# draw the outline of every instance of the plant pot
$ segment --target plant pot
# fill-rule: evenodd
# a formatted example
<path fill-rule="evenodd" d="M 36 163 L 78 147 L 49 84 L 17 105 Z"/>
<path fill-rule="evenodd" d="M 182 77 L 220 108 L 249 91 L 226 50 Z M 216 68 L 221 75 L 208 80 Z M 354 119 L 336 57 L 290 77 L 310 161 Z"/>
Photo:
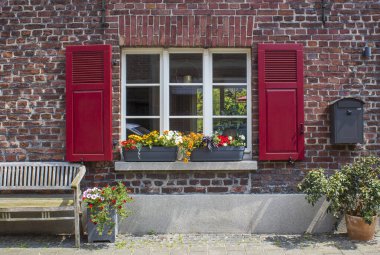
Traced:
<path fill-rule="evenodd" d="M 350 239 L 355 240 L 364 241 L 368 241 L 374 238 L 374 237 L 376 226 L 378 222 L 377 216 L 374 216 L 371 224 L 367 224 L 362 217 L 353 216 L 346 214 L 345 217 L 347 232 Z"/>
<path fill-rule="evenodd" d="M 199 162 L 216 161 L 240 161 L 243 159 L 245 146 L 226 146 L 224 147 L 220 147 L 212 149 L 214 150 L 210 150 L 207 148 L 197 148 L 192 151 L 190 158 L 191 161 Z"/>
<path fill-rule="evenodd" d="M 123 152 L 124 160 L 127 162 L 172 162 L 176 161 L 177 157 L 177 152 L 178 148 L 174 146 L 172 147 L 165 147 L 153 146 L 152 148 L 146 147 L 142 147 L 140 151 L 140 153 L 137 149 L 131 150 L 127 150 L 123 147 Z"/>
<path fill-rule="evenodd" d="M 118 218 L 116 213 L 115 210 L 110 210 L 110 214 L 112 222 L 115 223 L 114 227 L 111 229 L 109 226 L 105 225 L 102 233 L 98 233 L 97 229 L 95 228 L 98 226 L 91 222 L 91 210 L 87 208 L 87 225 L 88 241 L 89 243 L 100 242 L 109 242 L 114 243 L 116 238 L 116 236 L 118 233 L 118 222 L 117 220 Z M 109 234 L 110 229 L 111 233 Z"/>

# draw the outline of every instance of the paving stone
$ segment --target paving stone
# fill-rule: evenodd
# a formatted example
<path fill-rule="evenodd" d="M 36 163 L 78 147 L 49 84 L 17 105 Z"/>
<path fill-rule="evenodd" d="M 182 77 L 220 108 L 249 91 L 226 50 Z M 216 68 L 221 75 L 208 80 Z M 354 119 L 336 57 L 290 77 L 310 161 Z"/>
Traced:
<path fill-rule="evenodd" d="M 197 251 L 193 252 L 191 250 L 189 254 L 192 255 L 208 255 L 207 250 L 203 250 L 205 251 Z"/>
<path fill-rule="evenodd" d="M 0 254 L 3 255 L 1 254 L 18 255 L 21 251 L 21 249 L 15 248 L 17 249 L 13 248 L 3 248 L 1 249 L 0 250 Z"/>
<path fill-rule="evenodd" d="M 188 255 L 189 253 L 189 248 L 185 247 L 181 247 L 183 248 L 177 248 L 171 249 L 170 254 L 171 255 Z"/>
<path fill-rule="evenodd" d="M 226 255 L 227 253 L 227 251 L 225 247 L 209 247 L 208 251 L 208 255 Z"/>
<path fill-rule="evenodd" d="M 191 246 L 190 249 L 190 253 L 199 252 L 205 252 L 207 253 L 208 248 L 206 247 L 208 246 Z"/>
<path fill-rule="evenodd" d="M 246 255 L 246 252 L 244 251 L 229 251 L 228 250 L 227 255 Z"/>
<path fill-rule="evenodd" d="M 285 250 L 284 254 L 287 255 L 304 255 L 304 252 L 300 249 L 288 249 L 290 250 Z"/>

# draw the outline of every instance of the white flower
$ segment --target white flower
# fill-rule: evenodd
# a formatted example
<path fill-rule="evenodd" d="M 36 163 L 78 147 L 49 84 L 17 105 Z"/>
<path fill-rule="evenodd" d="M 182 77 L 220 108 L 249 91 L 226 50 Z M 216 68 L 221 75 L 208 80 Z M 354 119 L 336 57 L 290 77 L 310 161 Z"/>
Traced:
<path fill-rule="evenodd" d="M 91 194 L 86 194 L 86 198 L 90 199 L 91 198 Z"/>
<path fill-rule="evenodd" d="M 96 195 L 91 195 L 91 199 L 96 199 L 97 198 Z"/>
<path fill-rule="evenodd" d="M 245 136 L 244 135 L 240 135 L 239 137 L 241 140 L 245 140 Z"/>
<path fill-rule="evenodd" d="M 175 140 L 175 144 L 177 145 L 181 143 L 182 143 L 182 137 L 180 136 L 178 137 L 176 137 Z"/>
<path fill-rule="evenodd" d="M 223 143 L 223 146 L 228 146 L 228 144 L 227 143 Z"/>
<path fill-rule="evenodd" d="M 231 142 L 233 138 L 232 137 L 232 136 L 228 136 L 228 138 Z"/>

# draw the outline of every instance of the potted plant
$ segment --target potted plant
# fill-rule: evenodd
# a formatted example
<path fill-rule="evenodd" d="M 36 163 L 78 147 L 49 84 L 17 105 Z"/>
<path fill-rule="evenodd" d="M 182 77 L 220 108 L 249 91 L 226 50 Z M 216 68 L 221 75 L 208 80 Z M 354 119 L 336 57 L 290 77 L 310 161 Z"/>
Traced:
<path fill-rule="evenodd" d="M 329 210 L 336 217 L 345 214 L 348 235 L 350 239 L 367 241 L 374 237 L 375 229 L 377 222 L 377 217 L 380 207 L 380 182 L 379 178 L 380 172 L 380 158 L 372 156 L 367 157 L 361 157 L 355 160 L 353 164 L 344 166 L 341 170 L 336 172 L 330 177 L 326 177 L 325 173 L 323 169 L 313 170 L 307 174 L 303 182 L 299 184 L 299 189 L 305 193 L 307 201 L 313 205 L 324 195 L 329 202 Z"/>
<path fill-rule="evenodd" d="M 121 142 L 124 160 L 128 162 L 147 162 L 151 161 L 155 162 L 159 161 L 164 162 L 176 161 L 177 157 L 178 145 L 182 142 L 182 138 L 181 133 L 174 131 L 164 131 L 162 135 L 157 131 L 153 131 L 148 134 L 142 136 L 136 135 L 129 135 L 127 140 Z"/>
<path fill-rule="evenodd" d="M 234 137 L 232 136 L 224 136 L 217 133 L 215 133 L 210 136 L 204 136 L 201 134 L 189 134 L 184 140 L 184 146 L 186 149 L 186 156 L 190 158 L 191 161 L 201 162 L 210 161 L 239 161 L 243 159 L 244 152 L 245 146 L 245 137 L 242 135 Z"/>
<path fill-rule="evenodd" d="M 125 218 L 129 215 L 129 211 L 125 208 L 125 204 L 133 200 L 129 195 L 128 189 L 120 181 L 117 185 L 113 186 L 106 185 L 108 186 L 101 188 L 96 187 L 87 189 L 83 194 L 82 201 L 86 203 L 87 211 L 87 224 L 88 242 L 101 241 L 105 241 L 114 242 L 117 234 L 117 225 L 118 217 Z"/>

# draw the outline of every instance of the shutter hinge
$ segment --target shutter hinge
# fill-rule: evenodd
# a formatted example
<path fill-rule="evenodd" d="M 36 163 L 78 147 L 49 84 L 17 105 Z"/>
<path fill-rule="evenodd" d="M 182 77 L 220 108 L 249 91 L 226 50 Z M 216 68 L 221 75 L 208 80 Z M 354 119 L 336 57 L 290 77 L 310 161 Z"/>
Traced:
<path fill-rule="evenodd" d="M 293 158 L 290 156 L 288 162 L 291 166 L 294 166 L 295 164 L 295 159 L 291 159 Z"/>
<path fill-rule="evenodd" d="M 300 123 L 300 134 L 304 134 L 304 123 Z"/>

